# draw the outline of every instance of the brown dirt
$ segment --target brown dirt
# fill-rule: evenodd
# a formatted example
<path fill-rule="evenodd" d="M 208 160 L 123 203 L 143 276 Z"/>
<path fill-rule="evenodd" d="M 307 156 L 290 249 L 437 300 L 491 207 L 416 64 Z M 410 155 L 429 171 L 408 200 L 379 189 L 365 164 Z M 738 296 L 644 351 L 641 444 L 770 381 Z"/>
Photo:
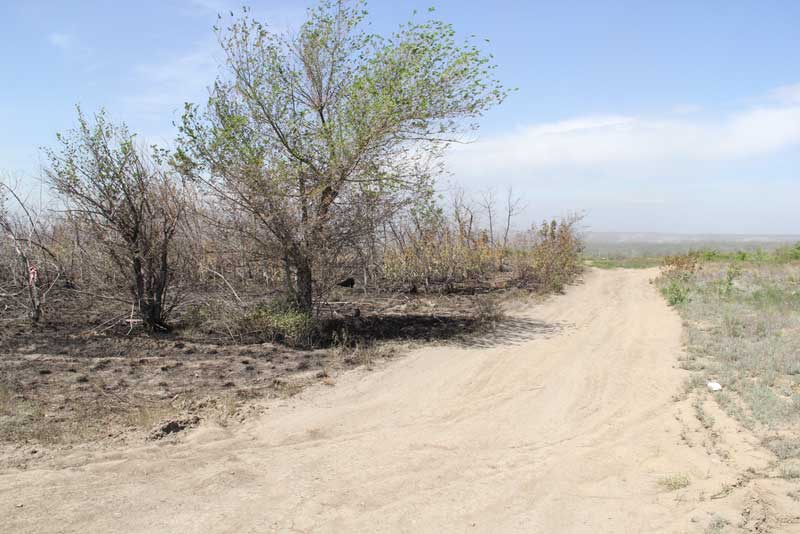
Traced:
<path fill-rule="evenodd" d="M 265 413 L 238 426 L 223 427 L 208 421 L 172 440 L 158 440 L 92 455 L 78 451 L 36 468 L 0 471 L 0 531 L 7 532 L 598 532 L 702 532 L 716 525 L 726 531 L 799 532 L 796 503 L 786 503 L 786 484 L 763 474 L 771 459 L 746 432 L 719 413 L 713 431 L 696 416 L 695 399 L 676 397 L 687 374 L 676 367 L 681 348 L 681 322 L 651 286 L 652 270 L 590 271 L 582 284 L 542 305 L 519 310 L 507 327 L 473 343 L 424 347 L 374 370 L 340 374 L 336 387 L 312 386 L 295 397 L 267 402 Z M 688 481 L 669 492 L 669 478 Z"/>
<path fill-rule="evenodd" d="M 273 344 L 231 338 L 223 331 L 205 331 L 177 316 L 178 328 L 169 334 L 149 335 L 135 330 L 131 336 L 125 322 L 109 323 L 108 318 L 129 316 L 111 301 L 91 302 L 86 297 L 65 291 L 54 293 L 45 322 L 37 326 L 4 317 L 0 330 L 0 467 L 26 468 L 57 458 L 72 449 L 93 451 L 141 443 L 168 423 L 193 416 L 223 424 L 235 424 L 261 411 L 259 400 L 292 396 L 312 382 L 331 382 L 334 373 L 392 355 L 409 343 L 459 339 L 487 327 L 474 312 L 477 296 L 436 294 L 412 296 L 397 294 L 366 294 L 358 290 L 340 290 L 337 304 L 326 309 L 338 317 L 331 325 L 348 329 L 350 346 L 301 350 Z M 353 318 L 354 309 L 360 309 L 360 318 Z M 5 316 L 14 316 L 14 310 L 6 310 Z"/>
<path fill-rule="evenodd" d="M 25 325 L 21 330 L 27 342 L 7 343 L 0 352 L 0 385 L 6 393 L 0 412 L 0 466 L 25 467 L 44 458 L 53 458 L 72 448 L 96 448 L 101 440 L 106 447 L 137 442 L 156 425 L 187 413 L 218 419 L 234 416 L 238 406 L 249 399 L 280 395 L 290 378 L 317 374 L 331 357 L 326 351 L 296 351 L 268 344 L 241 346 L 192 342 L 163 338 L 62 334 L 44 329 L 32 333 Z"/>

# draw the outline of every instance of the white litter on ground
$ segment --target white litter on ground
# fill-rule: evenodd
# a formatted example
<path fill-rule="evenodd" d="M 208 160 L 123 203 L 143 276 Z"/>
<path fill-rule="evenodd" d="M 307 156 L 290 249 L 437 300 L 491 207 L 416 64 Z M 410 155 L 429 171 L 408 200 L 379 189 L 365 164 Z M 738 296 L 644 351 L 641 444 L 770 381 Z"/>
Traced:
<path fill-rule="evenodd" d="M 707 384 L 709 390 L 714 391 L 719 391 L 722 389 L 722 385 L 718 382 L 714 381 L 708 381 Z"/>

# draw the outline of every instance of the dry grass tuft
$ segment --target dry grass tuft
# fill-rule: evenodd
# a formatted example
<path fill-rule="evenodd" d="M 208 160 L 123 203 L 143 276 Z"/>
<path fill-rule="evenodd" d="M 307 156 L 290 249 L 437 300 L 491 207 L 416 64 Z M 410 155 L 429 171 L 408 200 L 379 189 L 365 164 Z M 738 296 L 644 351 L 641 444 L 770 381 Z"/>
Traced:
<path fill-rule="evenodd" d="M 676 491 L 688 487 L 690 483 L 689 477 L 687 475 L 678 473 L 678 474 L 665 475 L 658 480 L 658 485 L 666 491 Z"/>
<path fill-rule="evenodd" d="M 784 464 L 780 466 L 780 477 L 784 479 L 791 480 L 796 480 L 800 479 L 800 464 L 794 463 L 792 464 Z"/>
<path fill-rule="evenodd" d="M 730 523 L 729 521 L 722 517 L 714 515 L 705 530 L 705 534 L 717 534 L 722 533 L 725 529 Z"/>
<path fill-rule="evenodd" d="M 794 437 L 771 437 L 763 440 L 762 444 L 777 456 L 779 460 L 784 460 L 792 458 L 800 458 L 800 438 Z"/>
<path fill-rule="evenodd" d="M 478 323 L 481 328 L 491 330 L 495 328 L 499 322 L 505 318 L 505 313 L 501 305 L 496 297 L 488 296 L 482 296 L 476 300 L 476 307 L 475 316 Z"/>
<path fill-rule="evenodd" d="M 5 384 L 0 384 L 0 416 L 5 415 L 10 415 L 13 411 L 12 406 L 12 402 L 13 394 L 9 388 Z"/>
<path fill-rule="evenodd" d="M 151 429 L 164 421 L 173 415 L 175 410 L 163 405 L 157 404 L 152 405 L 142 405 L 134 407 L 127 413 L 127 424 L 135 428 L 142 429 Z"/>

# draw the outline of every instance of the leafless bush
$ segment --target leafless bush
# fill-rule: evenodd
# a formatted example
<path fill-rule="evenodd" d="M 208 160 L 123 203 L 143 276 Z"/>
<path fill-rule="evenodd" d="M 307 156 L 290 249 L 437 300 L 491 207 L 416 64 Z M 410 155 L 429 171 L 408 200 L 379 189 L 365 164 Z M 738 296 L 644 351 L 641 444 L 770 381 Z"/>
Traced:
<path fill-rule="evenodd" d="M 0 230 L 2 234 L 0 243 L 0 300 L 15 303 L 27 310 L 28 316 L 34 323 L 39 321 L 42 315 L 47 295 L 59 278 L 61 270 L 56 256 L 51 249 L 52 245 L 51 229 L 41 209 L 35 209 L 27 203 L 19 191 L 18 183 L 13 186 L 0 180 Z M 14 202 L 7 202 L 9 198 Z"/>
<path fill-rule="evenodd" d="M 442 209 L 435 205 L 429 205 L 413 210 L 406 219 L 389 223 L 388 243 L 383 254 L 382 276 L 390 284 L 399 284 L 429 288 L 433 285 L 449 286 L 453 284 L 468 281 L 480 281 L 496 271 L 502 251 L 491 244 L 487 232 L 476 231 L 473 213 L 457 200 L 452 217 L 447 217 Z"/>
<path fill-rule="evenodd" d="M 79 226 L 87 231 L 93 240 L 100 244 L 104 253 L 117 270 L 128 277 L 132 303 L 144 323 L 153 329 L 166 327 L 166 319 L 176 303 L 172 289 L 174 272 L 170 267 L 174 239 L 184 215 L 185 205 L 180 183 L 161 162 L 158 152 L 148 153 L 136 144 L 135 137 L 124 125 L 116 126 L 110 123 L 103 112 L 95 115 L 92 125 L 78 109 L 79 128 L 59 137 L 60 149 L 46 151 L 50 164 L 46 172 L 48 180 L 67 203 L 69 212 Z"/>

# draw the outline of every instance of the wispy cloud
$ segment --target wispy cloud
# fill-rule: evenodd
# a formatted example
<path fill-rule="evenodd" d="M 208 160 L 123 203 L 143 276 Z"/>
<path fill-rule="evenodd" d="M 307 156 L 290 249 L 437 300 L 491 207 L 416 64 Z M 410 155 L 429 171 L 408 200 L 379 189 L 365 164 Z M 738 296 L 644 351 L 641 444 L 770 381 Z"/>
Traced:
<path fill-rule="evenodd" d="M 79 65 L 85 71 L 93 71 L 100 67 L 100 63 L 97 62 L 95 52 L 93 48 L 83 43 L 72 33 L 61 31 L 48 33 L 47 40 L 51 45 L 60 50 L 66 59 Z"/>
<path fill-rule="evenodd" d="M 771 92 L 771 96 L 778 101 L 788 104 L 795 104 L 800 105 L 800 83 L 782 86 L 777 88 Z"/>
<path fill-rule="evenodd" d="M 133 76 L 137 90 L 123 97 L 122 101 L 127 106 L 129 114 L 137 116 L 158 116 L 169 115 L 180 109 L 186 101 L 196 101 L 204 97 L 206 88 L 212 84 L 217 72 L 217 48 L 213 42 L 199 44 L 186 53 L 165 55 L 153 61 L 136 65 L 133 70 Z"/>
<path fill-rule="evenodd" d="M 495 176 L 499 174 L 519 176 L 553 170 L 616 168 L 632 165 L 652 164 L 668 169 L 670 165 L 692 162 L 730 162 L 773 154 L 792 146 L 800 146 L 800 101 L 791 100 L 794 91 L 784 88 L 777 93 L 784 97 L 782 105 L 766 105 L 742 110 L 716 118 L 676 117 L 667 111 L 662 117 L 630 116 L 604 116 L 578 117 L 554 123 L 532 124 L 507 133 L 455 148 L 450 155 L 450 166 L 457 176 Z"/>
<path fill-rule="evenodd" d="M 186 101 L 201 103 L 207 96 L 207 89 L 215 80 L 224 56 L 215 37 L 210 34 L 208 39 L 190 45 L 185 50 L 167 52 L 150 57 L 133 68 L 131 89 L 122 99 L 127 114 L 134 117 L 144 116 L 154 122 L 165 116 L 175 118 L 175 110 L 181 110 Z M 292 21 L 296 21 L 303 12 L 302 8 L 294 4 L 288 7 L 284 6 L 263 7 L 254 9 L 253 14 L 257 19 L 269 22 L 271 31 L 282 32 L 293 26 Z M 229 0 L 187 0 L 184 5 L 194 8 L 194 14 L 207 16 L 211 13 L 222 13 L 224 17 L 230 9 Z"/>

